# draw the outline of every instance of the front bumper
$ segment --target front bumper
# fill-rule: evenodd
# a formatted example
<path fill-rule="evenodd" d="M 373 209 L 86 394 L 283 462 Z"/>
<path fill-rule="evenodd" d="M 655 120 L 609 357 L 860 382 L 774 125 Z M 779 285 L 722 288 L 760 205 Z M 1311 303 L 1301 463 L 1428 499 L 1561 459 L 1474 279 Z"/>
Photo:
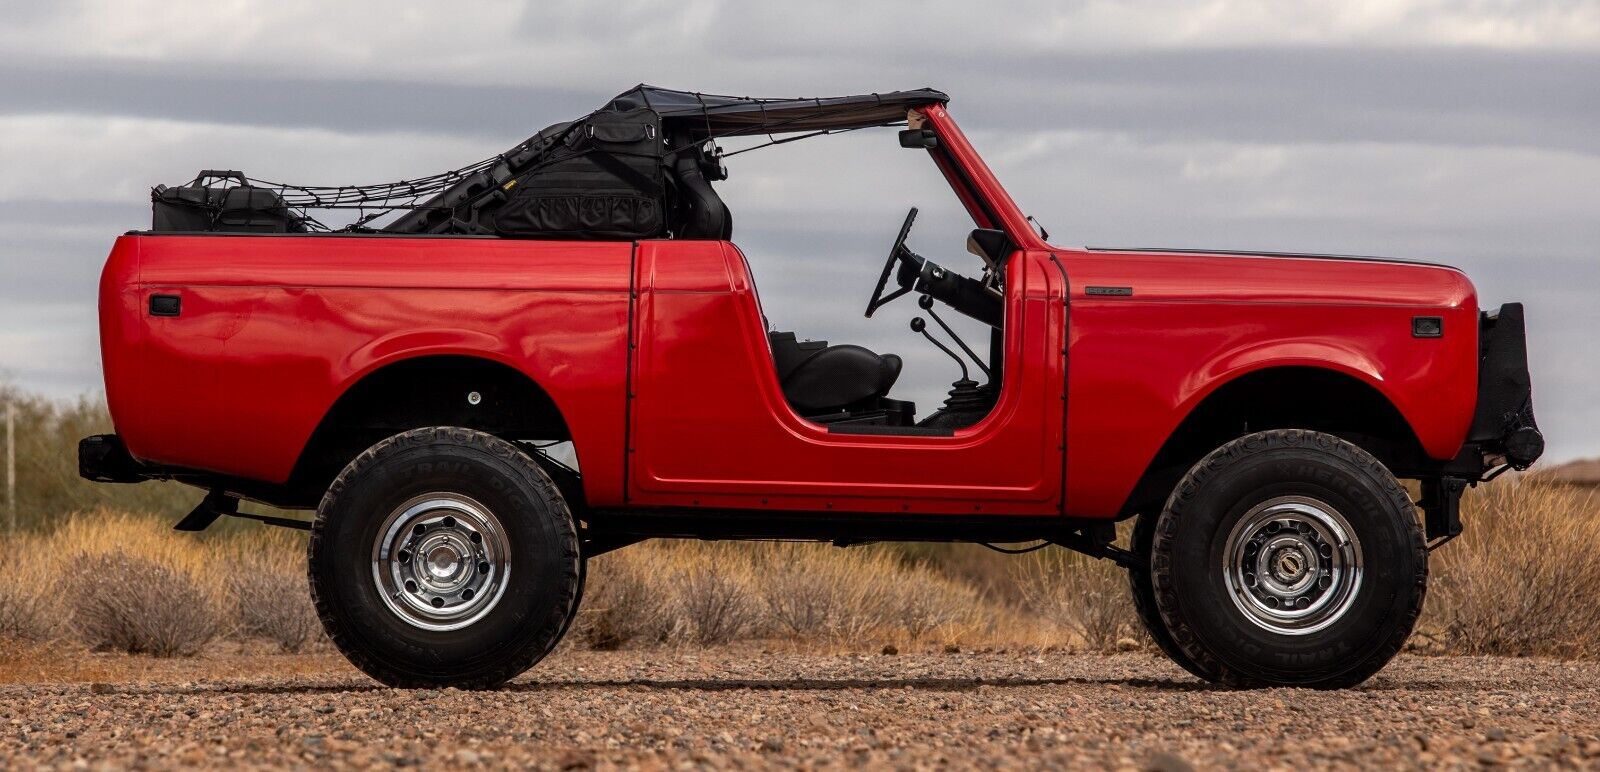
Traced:
<path fill-rule="evenodd" d="M 1534 418 L 1531 395 L 1531 380 L 1528 369 L 1525 325 L 1522 303 L 1507 303 L 1494 312 L 1484 312 L 1480 324 L 1480 365 L 1477 409 L 1466 441 L 1482 452 L 1486 467 L 1504 465 L 1520 470 L 1527 468 L 1542 455 L 1546 444 Z"/>

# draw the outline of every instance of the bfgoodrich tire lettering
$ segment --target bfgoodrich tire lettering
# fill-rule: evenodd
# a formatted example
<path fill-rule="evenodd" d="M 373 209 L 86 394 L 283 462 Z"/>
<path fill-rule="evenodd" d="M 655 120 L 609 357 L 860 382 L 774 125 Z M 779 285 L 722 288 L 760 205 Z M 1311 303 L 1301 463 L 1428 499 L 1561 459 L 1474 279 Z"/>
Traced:
<path fill-rule="evenodd" d="M 352 461 L 334 481 L 320 504 L 310 538 L 308 568 L 313 601 L 332 641 L 353 664 L 379 681 L 392 686 L 490 688 L 526 670 L 554 647 L 575 609 L 580 585 L 579 550 L 572 516 L 551 478 L 512 444 L 488 434 L 460 428 L 436 427 L 409 431 L 380 442 Z M 426 614 L 408 619 L 384 599 L 375 567 L 375 544 L 381 543 L 392 514 L 444 493 L 483 509 L 502 530 L 507 572 L 484 570 L 503 584 L 481 614 L 470 607 L 466 625 L 428 625 Z M 486 540 L 463 522 L 444 544 L 467 545 Z M 488 587 L 462 579 L 452 602 L 471 589 Z M 437 567 L 454 567 L 447 553 Z"/>
<path fill-rule="evenodd" d="M 1155 605 L 1173 642 L 1194 666 L 1187 669 L 1209 680 L 1241 687 L 1284 685 L 1337 688 L 1358 684 L 1382 668 L 1401 648 L 1422 609 L 1427 577 L 1426 551 L 1413 505 L 1392 475 L 1372 455 L 1334 436 L 1309 431 L 1279 430 L 1248 435 L 1219 448 L 1197 464 L 1177 486 L 1157 522 L 1150 552 Z M 1235 566 L 1270 566 L 1283 567 L 1271 593 L 1245 594 Z M 1240 557 L 1240 532 L 1262 533 L 1256 548 L 1283 549 L 1281 561 Z M 1326 588 L 1299 582 L 1301 570 L 1325 570 Z M 1312 620 L 1303 624 L 1278 607 L 1280 603 L 1291 610 L 1304 607 Z M 1276 507 L 1286 513 L 1280 523 L 1260 514 Z M 1348 583 L 1352 566 L 1359 566 L 1353 587 Z M 1268 543 L 1284 533 L 1281 548 Z M 1341 528 L 1348 530 L 1345 543 L 1336 534 Z M 1351 598 L 1338 593 L 1340 586 L 1351 591 Z M 1253 523 L 1273 525 L 1271 533 Z"/>

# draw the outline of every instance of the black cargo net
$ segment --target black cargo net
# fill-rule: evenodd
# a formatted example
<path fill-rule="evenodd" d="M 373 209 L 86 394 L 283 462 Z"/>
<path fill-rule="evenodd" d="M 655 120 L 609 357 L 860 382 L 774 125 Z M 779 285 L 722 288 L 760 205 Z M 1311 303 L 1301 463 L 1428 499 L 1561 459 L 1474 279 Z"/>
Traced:
<path fill-rule="evenodd" d="M 358 214 L 354 221 L 339 230 L 356 231 L 365 229 L 372 221 L 397 211 L 420 208 L 422 203 L 475 174 L 493 167 L 501 158 L 497 156 L 457 169 L 415 179 L 368 185 L 338 186 L 310 186 L 268 181 L 246 176 L 245 180 L 250 186 L 273 190 L 281 199 L 283 204 L 301 218 L 309 231 L 332 232 L 335 228 L 324 224 L 310 213 L 314 210 L 354 210 Z"/>

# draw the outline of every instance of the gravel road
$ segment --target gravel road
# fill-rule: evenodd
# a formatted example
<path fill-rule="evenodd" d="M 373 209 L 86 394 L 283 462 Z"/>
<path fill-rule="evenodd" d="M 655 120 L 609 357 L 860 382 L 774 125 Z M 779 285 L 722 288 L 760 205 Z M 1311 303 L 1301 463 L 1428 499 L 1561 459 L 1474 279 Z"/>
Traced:
<path fill-rule="evenodd" d="M 560 652 L 514 684 L 495 692 L 399 691 L 376 687 L 329 654 L 307 657 L 220 655 L 176 663 L 127 658 L 100 662 L 93 671 L 107 682 L 0 685 L 0 767 L 73 766 L 365 766 L 379 764 L 556 768 L 702 766 L 1036 767 L 1069 764 L 1155 769 L 1196 767 L 1417 766 L 1511 763 L 1600 767 L 1600 663 L 1403 656 L 1363 688 L 1336 693 L 1295 690 L 1229 691 L 1207 688 L 1156 656 L 1140 653 L 1111 656 L 1027 652 L 819 654 L 739 647 L 706 651 Z"/>

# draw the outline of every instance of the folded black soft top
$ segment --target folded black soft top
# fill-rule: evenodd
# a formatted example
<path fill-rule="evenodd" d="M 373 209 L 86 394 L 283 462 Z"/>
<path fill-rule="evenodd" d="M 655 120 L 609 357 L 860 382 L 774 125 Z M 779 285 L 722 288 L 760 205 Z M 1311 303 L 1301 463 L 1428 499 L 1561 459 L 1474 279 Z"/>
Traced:
<path fill-rule="evenodd" d="M 753 98 L 682 91 L 641 84 L 621 93 L 587 116 L 551 125 L 495 157 L 423 178 L 373 185 L 311 186 L 265 181 L 234 171 L 204 171 L 187 185 L 153 189 L 153 227 L 155 231 L 296 232 L 331 230 L 312 214 L 319 210 L 356 210 L 358 219 L 343 230 L 380 230 L 391 233 L 480 234 L 540 238 L 619 239 L 662 237 L 728 238 L 730 215 L 709 184 L 726 176 L 715 139 L 750 135 L 821 134 L 903 123 L 908 109 L 950 101 L 947 95 L 932 88 L 845 96 L 801 98 Z M 399 215 L 380 227 L 375 222 L 390 215 Z"/>
<path fill-rule="evenodd" d="M 903 120 L 908 109 L 929 104 L 949 102 L 949 96 L 932 88 L 860 95 L 808 98 L 754 98 L 686 92 L 641 84 L 615 97 L 604 109 L 622 111 L 645 108 L 655 111 L 665 122 L 678 123 L 701 138 L 754 134 L 854 129 L 882 125 Z"/>

